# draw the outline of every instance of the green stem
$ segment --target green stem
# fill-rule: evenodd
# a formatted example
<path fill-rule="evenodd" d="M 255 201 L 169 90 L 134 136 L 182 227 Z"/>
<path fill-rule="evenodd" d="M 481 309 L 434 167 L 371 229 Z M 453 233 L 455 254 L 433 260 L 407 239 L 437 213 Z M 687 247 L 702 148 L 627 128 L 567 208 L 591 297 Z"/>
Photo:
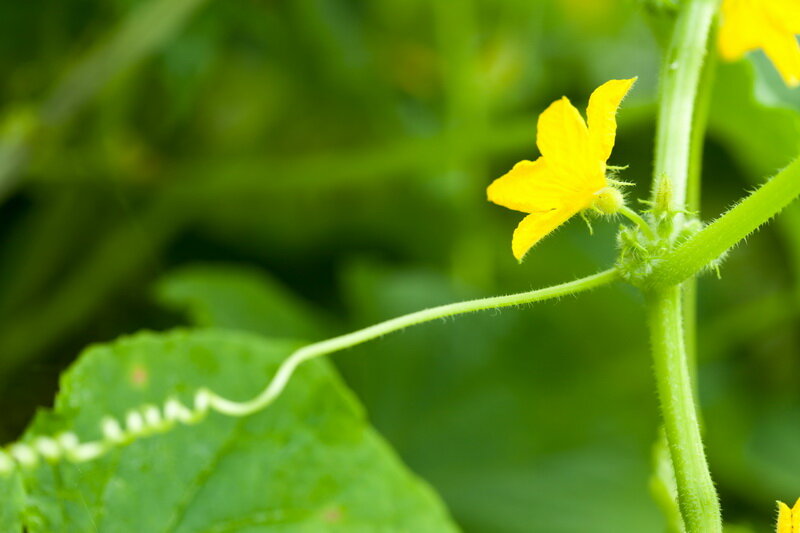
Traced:
<path fill-rule="evenodd" d="M 716 46 L 713 38 L 716 32 L 712 32 L 712 38 L 707 51 L 706 58 L 698 84 L 697 94 L 690 141 L 690 148 L 687 172 L 687 187 L 686 210 L 693 214 L 698 215 L 700 208 L 702 167 L 703 161 L 703 148 L 705 140 L 711 101 L 711 97 L 717 68 L 717 59 Z"/>
<path fill-rule="evenodd" d="M 648 295 L 649 321 L 657 384 L 664 421 L 664 425 L 678 489 L 678 501 L 684 523 L 689 533 L 716 533 L 722 531 L 720 508 L 705 456 L 685 351 L 681 309 L 681 292 L 679 286 L 673 286 Z"/>
<path fill-rule="evenodd" d="M 716 32 L 712 30 L 706 58 L 699 82 L 691 136 L 687 183 L 687 189 L 686 210 L 694 216 L 699 218 L 700 212 L 701 186 L 704 146 L 710 108 L 711 97 L 717 66 L 717 56 L 715 42 Z M 693 389 L 697 395 L 697 279 L 691 278 L 683 284 L 684 298 L 683 306 L 685 338 L 687 357 L 690 375 L 693 382 Z"/>
<path fill-rule="evenodd" d="M 656 289 L 680 283 L 707 267 L 711 262 L 719 258 L 763 224 L 769 220 L 800 195 L 800 157 L 795 161 L 707 227 L 694 235 L 678 246 L 663 259 L 655 268 L 650 279 L 650 287 Z"/>
<path fill-rule="evenodd" d="M 662 428 L 653 447 L 653 461 L 654 472 L 650 479 L 650 490 L 666 521 L 666 532 L 671 533 L 686 533 L 682 515 L 677 500 L 677 488 L 674 471 L 666 436 Z"/>
<path fill-rule="evenodd" d="M 720 507 L 704 453 L 692 381 L 688 364 L 684 334 L 681 287 L 677 282 L 647 293 L 649 321 L 656 378 L 665 430 L 676 483 L 678 504 L 687 533 L 721 533 L 722 527 Z M 690 178 L 690 161 L 698 86 L 707 46 L 709 32 L 717 7 L 717 0 L 685 0 L 676 21 L 669 46 L 662 60 L 652 200 L 656 209 L 672 217 L 679 231 L 682 224 Z M 699 183 L 699 173 L 695 173 L 695 183 Z"/>
<path fill-rule="evenodd" d="M 266 408 L 280 396 L 298 367 L 307 361 L 366 342 L 407 327 L 447 317 L 483 310 L 522 305 L 579 293 L 613 282 L 618 278 L 617 271 L 611 269 L 571 282 L 513 295 L 492 297 L 444 305 L 394 318 L 351 333 L 305 346 L 292 353 L 279 367 L 262 392 L 250 400 L 240 402 L 227 399 L 206 388 L 198 389 L 191 407 L 181 403 L 175 398 L 168 399 L 161 410 L 151 405 L 128 411 L 125 429 L 118 419 L 106 418 L 101 423 L 103 437 L 99 440 L 83 442 L 72 432 L 62 433 L 56 437 L 41 436 L 27 442 L 13 443 L 0 451 L 0 477 L 13 474 L 18 467 L 34 468 L 44 456 L 51 460 L 65 459 L 74 462 L 92 461 L 121 445 L 155 433 L 167 431 L 179 422 L 188 424 L 200 422 L 211 410 L 230 416 L 245 416 Z"/>
<path fill-rule="evenodd" d="M 655 240 L 655 235 L 652 228 L 650 226 L 640 215 L 628 207 L 624 206 L 619 209 L 618 213 L 624 216 L 639 227 L 645 236 L 651 240 Z"/>
<path fill-rule="evenodd" d="M 653 195 L 654 200 L 662 198 L 669 203 L 665 207 L 673 211 L 684 211 L 686 201 L 692 127 L 697 90 L 706 49 L 710 25 L 716 12 L 717 0 L 690 0 L 685 2 L 677 19 L 671 41 L 662 61 L 660 76 L 660 92 L 656 138 Z"/>
<path fill-rule="evenodd" d="M 698 395 L 697 378 L 698 359 L 697 352 L 697 281 L 694 277 L 683 283 L 683 315 L 685 338 L 685 346 L 687 357 L 687 363 L 692 381 L 694 394 Z"/>
<path fill-rule="evenodd" d="M 610 269 L 596 274 L 563 284 L 512 295 L 491 297 L 444 305 L 419 311 L 391 319 L 354 332 L 306 346 L 296 351 L 283 363 L 270 383 L 261 394 L 247 402 L 241 403 L 218 399 L 214 403 L 214 407 L 222 413 L 234 416 L 242 416 L 262 409 L 272 402 L 283 390 L 296 368 L 305 361 L 355 346 L 407 327 L 447 317 L 484 310 L 523 305 L 587 291 L 612 282 L 619 278 L 616 270 Z"/>

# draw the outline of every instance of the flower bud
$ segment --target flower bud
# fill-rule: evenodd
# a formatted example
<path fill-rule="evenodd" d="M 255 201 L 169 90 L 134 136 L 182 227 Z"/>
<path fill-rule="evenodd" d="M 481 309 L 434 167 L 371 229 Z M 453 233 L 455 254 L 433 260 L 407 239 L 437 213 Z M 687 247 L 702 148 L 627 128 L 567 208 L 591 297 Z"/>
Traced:
<path fill-rule="evenodd" d="M 615 214 L 625 205 L 624 196 L 618 189 L 611 187 L 606 187 L 595 194 L 595 198 L 592 207 L 607 215 Z"/>

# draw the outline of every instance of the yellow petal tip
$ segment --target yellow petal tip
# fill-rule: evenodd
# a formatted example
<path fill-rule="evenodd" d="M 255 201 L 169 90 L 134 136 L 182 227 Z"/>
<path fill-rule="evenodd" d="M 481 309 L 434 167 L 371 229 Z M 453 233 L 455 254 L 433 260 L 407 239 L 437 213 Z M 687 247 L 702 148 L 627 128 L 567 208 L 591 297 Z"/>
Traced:
<path fill-rule="evenodd" d="M 789 508 L 786 504 L 781 501 L 777 501 L 778 511 L 778 515 L 776 527 L 776 533 L 793 533 L 795 523 L 794 510 Z M 797 507 L 796 503 L 795 507 Z"/>

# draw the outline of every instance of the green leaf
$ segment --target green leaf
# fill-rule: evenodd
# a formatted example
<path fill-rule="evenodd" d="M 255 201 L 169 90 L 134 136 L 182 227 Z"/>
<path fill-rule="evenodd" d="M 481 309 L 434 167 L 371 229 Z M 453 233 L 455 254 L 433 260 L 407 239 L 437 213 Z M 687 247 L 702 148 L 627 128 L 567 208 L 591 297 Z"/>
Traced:
<path fill-rule="evenodd" d="M 769 105 L 762 103 L 754 92 L 754 74 L 752 64 L 742 61 L 732 64 L 720 63 L 712 97 L 709 124 L 709 132 L 728 147 L 732 156 L 748 171 L 748 177 L 757 183 L 792 161 L 800 149 L 800 114 L 776 101 Z"/>
<path fill-rule="evenodd" d="M 745 177 L 750 181 L 759 185 L 793 160 L 800 152 L 800 114 L 777 95 L 778 90 L 770 85 L 769 77 L 776 76 L 774 72 L 767 75 L 761 67 L 761 76 L 757 77 L 752 62 L 740 61 L 732 64 L 720 63 L 712 97 L 709 119 L 709 133 L 726 146 L 730 154 L 744 171 Z M 800 221 L 800 209 L 793 205 L 784 211 L 778 219 L 776 226 L 786 244 L 795 271 L 800 271 L 800 237 L 796 230 Z M 706 173 L 706 183 L 713 180 L 728 181 L 732 178 L 728 173 L 715 175 L 712 170 Z"/>
<path fill-rule="evenodd" d="M 11 533 L 22 532 L 22 525 L 20 518 L 23 509 L 24 495 L 20 474 L 16 473 L 11 476 L 7 477 L 0 476 L 0 531 Z"/>
<path fill-rule="evenodd" d="M 227 265 L 195 265 L 175 270 L 161 279 L 156 288 L 156 297 L 164 306 L 187 313 L 192 325 L 242 330 L 274 337 L 307 338 L 321 336 L 320 316 L 308 305 L 266 273 L 251 267 Z"/>
<path fill-rule="evenodd" d="M 139 531 L 143 532 L 302 531 L 451 531 L 455 529 L 441 503 L 427 486 L 408 472 L 381 438 L 367 426 L 362 408 L 324 360 L 302 366 L 275 405 L 253 416 L 237 419 L 213 413 L 196 426 L 176 426 L 167 433 L 144 438 L 86 464 L 43 464 L 24 474 L 26 509 L 18 519 L 30 532 Z M 159 404 L 172 395 L 188 403 L 195 389 L 206 386 L 231 399 L 246 400 L 258 392 L 294 346 L 287 342 L 266 341 L 246 334 L 208 331 L 142 334 L 88 350 L 62 379 L 62 388 L 52 413 L 40 413 L 27 434 L 31 436 L 74 430 L 84 439 L 99 438 L 99 422 L 106 414 L 122 418 L 131 409 L 147 404 Z M 0 520 L 14 510 L 2 497 Z"/>

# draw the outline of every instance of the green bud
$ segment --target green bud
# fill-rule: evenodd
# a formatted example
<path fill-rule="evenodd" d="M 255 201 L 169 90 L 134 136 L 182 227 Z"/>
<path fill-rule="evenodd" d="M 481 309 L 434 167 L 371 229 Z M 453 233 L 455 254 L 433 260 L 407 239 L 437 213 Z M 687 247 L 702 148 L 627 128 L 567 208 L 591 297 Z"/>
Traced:
<path fill-rule="evenodd" d="M 624 196 L 618 189 L 611 187 L 607 187 L 595 194 L 595 200 L 591 206 L 606 215 L 616 214 L 625 204 Z"/>

